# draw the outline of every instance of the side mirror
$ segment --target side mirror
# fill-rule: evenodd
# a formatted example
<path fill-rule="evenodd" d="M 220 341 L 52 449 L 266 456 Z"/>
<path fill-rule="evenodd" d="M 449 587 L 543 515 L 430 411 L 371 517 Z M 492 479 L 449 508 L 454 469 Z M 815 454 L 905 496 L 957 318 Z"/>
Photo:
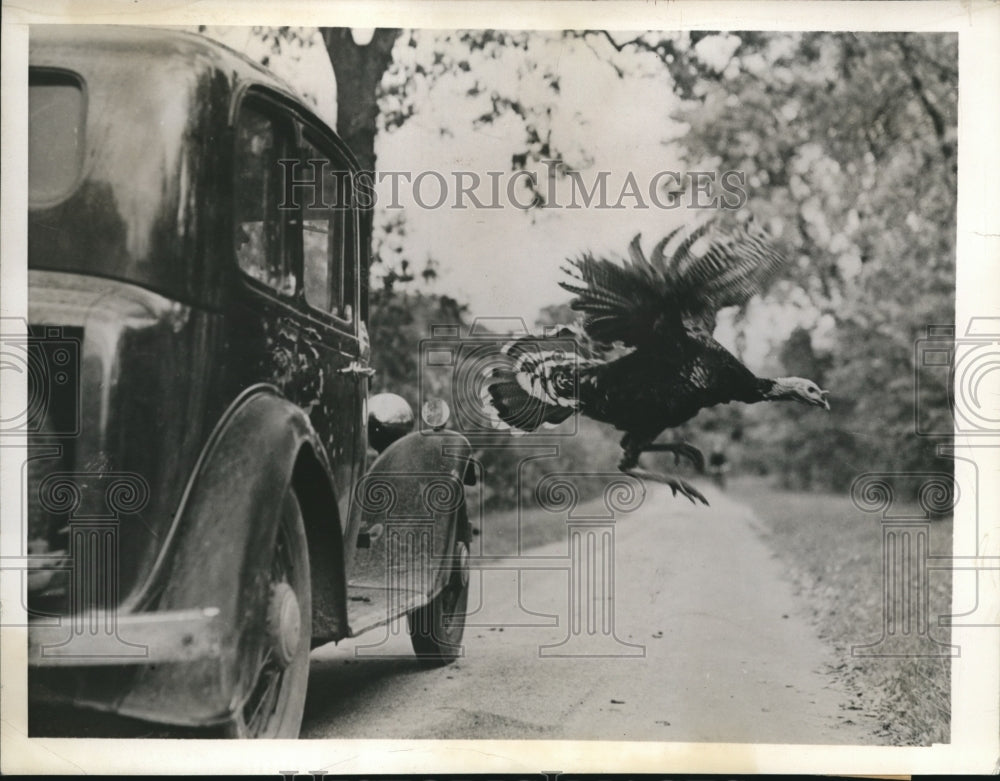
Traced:
<path fill-rule="evenodd" d="M 382 451 L 395 441 L 413 430 L 415 423 L 415 415 L 409 403 L 399 395 L 391 393 L 380 393 L 368 398 L 368 441 L 370 446 L 378 452 Z"/>

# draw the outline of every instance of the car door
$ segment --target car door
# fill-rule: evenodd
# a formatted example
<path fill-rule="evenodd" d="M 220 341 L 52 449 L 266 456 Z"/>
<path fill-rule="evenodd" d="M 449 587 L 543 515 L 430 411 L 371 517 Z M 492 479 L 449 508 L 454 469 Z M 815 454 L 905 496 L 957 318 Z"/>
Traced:
<path fill-rule="evenodd" d="M 235 120 L 234 250 L 244 280 L 231 340 L 234 364 L 245 360 L 246 382 L 268 382 L 278 386 L 284 395 L 307 412 L 324 445 L 333 472 L 341 523 L 345 525 L 351 489 L 358 476 L 358 460 L 363 457 L 364 427 L 362 401 L 367 392 L 367 368 L 364 364 L 358 321 L 359 238 L 355 211 L 349 206 L 351 180 L 343 175 L 349 168 L 330 143 L 324 142 L 320 131 L 308 128 L 294 109 L 269 94 L 250 93 L 241 101 Z M 292 187 L 305 159 L 323 159 L 321 185 L 330 189 L 326 196 L 303 185 Z"/>
<path fill-rule="evenodd" d="M 361 273 L 360 214 L 356 206 L 350 165 L 336 147 L 320 130 L 308 124 L 302 126 L 300 180 L 307 183 L 296 188 L 300 215 L 302 293 L 299 324 L 303 347 L 321 367 L 321 386 L 311 401 L 310 417 L 331 458 L 342 520 L 346 519 L 350 493 L 358 477 L 365 452 L 365 417 L 363 408 L 372 371 L 367 364 L 368 354 L 361 329 L 359 283 Z"/>

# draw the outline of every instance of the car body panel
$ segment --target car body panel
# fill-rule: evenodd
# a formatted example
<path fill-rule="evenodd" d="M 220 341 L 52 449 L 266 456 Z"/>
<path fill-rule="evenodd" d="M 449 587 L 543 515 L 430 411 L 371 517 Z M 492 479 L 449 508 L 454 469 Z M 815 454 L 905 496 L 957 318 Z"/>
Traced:
<path fill-rule="evenodd" d="M 51 122 L 67 119 L 71 128 L 45 128 L 46 115 L 34 114 L 29 152 L 36 171 L 60 169 L 38 139 L 79 145 L 64 155 L 79 169 L 45 182 L 29 198 L 29 353 L 45 368 L 57 354 L 74 356 L 70 363 L 28 380 L 37 402 L 28 441 L 28 537 L 51 571 L 29 570 L 29 610 L 36 616 L 29 681 L 32 694 L 169 724 L 206 725 L 227 721 L 240 706 L 249 666 L 264 641 L 261 624 L 276 526 L 285 490 L 294 490 L 302 511 L 312 578 L 313 644 L 345 638 L 427 602 L 443 585 L 442 565 L 465 524 L 461 484 L 470 450 L 461 434 L 411 435 L 387 448 L 366 478 L 367 275 L 371 214 L 356 205 L 323 228 L 324 214 L 294 206 L 274 217 L 236 216 L 243 194 L 235 166 L 244 129 L 256 111 L 274 122 L 290 155 L 305 157 L 308 147 L 352 175 L 358 171 L 351 153 L 287 85 L 236 53 L 196 35 L 153 29 L 37 26 L 31 29 L 29 73 Z M 358 488 L 389 480 L 403 520 L 420 522 L 431 535 L 394 549 L 373 541 L 373 527 L 395 523 L 377 508 L 352 505 Z M 254 230 L 275 231 L 288 285 L 252 276 L 246 265 Z M 348 573 L 354 571 L 357 589 L 381 588 L 380 614 L 348 612 Z M 108 557 L 90 560 L 72 543 L 97 522 Z M 90 650 L 120 642 L 123 654 L 71 662 L 74 644 Z M 331 298 L 323 309 L 307 296 L 318 267 Z M 70 633 L 58 660 L 47 650 L 59 626 Z M 101 638 L 81 637 L 76 629 L 92 617 L 104 628 Z M 306 259 L 306 229 L 320 232 L 319 254 Z M 80 589 L 90 572 L 103 578 L 101 588 Z M 71 378 L 60 391 L 53 376 Z"/>

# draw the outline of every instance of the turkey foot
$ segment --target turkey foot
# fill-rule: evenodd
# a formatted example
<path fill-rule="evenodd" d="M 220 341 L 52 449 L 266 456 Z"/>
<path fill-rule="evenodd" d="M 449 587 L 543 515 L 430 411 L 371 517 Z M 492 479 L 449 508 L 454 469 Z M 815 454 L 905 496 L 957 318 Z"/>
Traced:
<path fill-rule="evenodd" d="M 642 448 L 642 452 L 670 452 L 674 453 L 676 466 L 680 463 L 680 457 L 683 456 L 689 460 L 700 472 L 704 472 L 705 462 L 703 454 L 698 448 L 684 441 L 679 441 L 668 443 L 654 443 L 647 445 Z"/>
<path fill-rule="evenodd" d="M 670 487 L 673 495 L 681 494 L 687 498 L 694 504 L 699 500 L 708 507 L 708 500 L 695 488 L 684 480 L 670 475 L 653 472 L 640 467 L 626 467 L 620 466 L 621 471 L 643 480 L 651 480 L 664 483 Z"/>

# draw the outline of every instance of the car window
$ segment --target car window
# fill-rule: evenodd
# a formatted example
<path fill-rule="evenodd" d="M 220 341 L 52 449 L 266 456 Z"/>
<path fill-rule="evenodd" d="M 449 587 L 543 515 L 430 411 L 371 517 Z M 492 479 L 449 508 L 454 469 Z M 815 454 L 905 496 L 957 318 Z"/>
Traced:
<path fill-rule="evenodd" d="M 287 157 L 290 147 L 290 127 L 262 107 L 250 103 L 242 107 L 236 130 L 234 247 L 240 268 L 251 277 L 284 294 L 293 295 L 296 291 L 296 282 L 290 260 L 291 240 L 286 234 L 285 213 L 278 208 L 282 192 L 282 170 L 279 161 Z"/>
<path fill-rule="evenodd" d="M 303 165 L 300 169 L 301 178 L 322 181 L 322 185 L 302 194 L 303 214 L 303 282 L 305 299 L 309 305 L 349 322 L 353 320 L 353 292 L 350 285 L 353 255 L 350 251 L 351 234 L 350 227 L 352 218 L 349 206 L 351 202 L 351 182 L 347 166 L 340 164 L 336 158 L 324 153 L 314 144 L 307 140 L 304 145 Z"/>
<path fill-rule="evenodd" d="M 79 79 L 67 73 L 32 69 L 29 81 L 29 202 L 34 203 L 50 202 L 67 194 L 77 180 L 80 173 L 83 157 L 85 106 L 84 93 Z"/>

